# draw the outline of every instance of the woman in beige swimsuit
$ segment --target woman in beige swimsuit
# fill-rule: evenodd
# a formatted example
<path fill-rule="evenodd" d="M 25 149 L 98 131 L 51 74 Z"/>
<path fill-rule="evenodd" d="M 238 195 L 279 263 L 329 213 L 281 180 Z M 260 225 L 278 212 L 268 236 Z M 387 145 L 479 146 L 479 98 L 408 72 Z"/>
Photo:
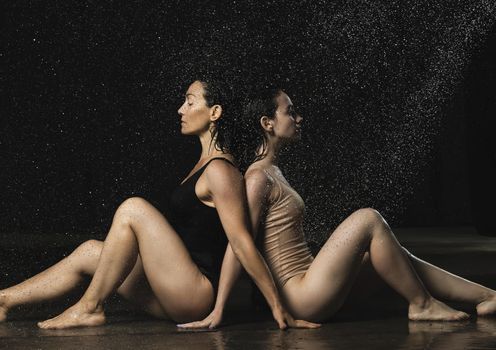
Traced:
<path fill-rule="evenodd" d="M 452 309 L 437 299 L 473 303 L 476 307 L 478 316 L 496 314 L 496 291 L 487 288 L 454 275 L 417 258 L 401 246 L 383 217 L 374 209 L 366 208 L 355 211 L 336 228 L 314 259 L 307 246 L 302 228 L 304 204 L 300 196 L 288 183 L 278 167 L 279 150 L 288 143 L 300 140 L 302 119 L 296 112 L 290 99 L 284 91 L 275 89 L 253 100 L 248 104 L 245 115 L 250 126 L 244 126 L 249 139 L 254 145 L 247 150 L 255 155 L 255 160 L 248 169 L 245 176 L 250 213 L 254 231 L 262 235 L 263 246 L 262 251 L 288 309 L 297 317 L 320 322 L 330 318 L 343 304 L 359 272 L 365 264 L 370 264 L 381 278 L 409 302 L 408 316 L 410 320 L 454 321 L 469 318 L 466 313 Z M 215 327 L 221 322 L 224 306 L 229 293 L 241 270 L 241 266 L 228 245 L 223 264 L 215 308 L 209 316 L 202 321 L 190 323 L 186 327 Z"/>
<path fill-rule="evenodd" d="M 205 80 L 197 80 L 190 85 L 185 95 L 184 102 L 178 111 L 181 118 L 181 132 L 186 135 L 193 135 L 199 138 L 202 148 L 200 159 L 184 182 L 175 190 L 177 204 L 174 215 L 166 217 L 143 198 L 131 198 L 123 202 L 116 211 L 110 230 L 104 242 L 93 240 L 85 242 L 71 254 L 55 265 L 18 285 L 0 291 L 0 322 L 6 319 L 8 311 L 17 306 L 51 300 L 61 297 L 81 284 L 86 276 L 92 276 L 91 283 L 82 297 L 77 303 L 58 316 L 37 324 L 44 329 L 57 329 L 85 326 L 97 326 L 105 323 L 104 302 L 111 293 L 116 292 L 154 316 L 185 322 L 203 317 L 211 311 L 215 297 L 215 276 L 219 271 L 226 244 L 219 247 L 221 239 L 230 241 L 234 252 L 265 295 L 280 328 L 293 327 L 315 327 L 319 325 L 293 319 L 284 309 L 270 272 L 256 248 L 250 233 L 246 212 L 244 184 L 241 174 L 231 163 L 232 155 L 222 141 L 228 126 L 219 127 L 222 119 L 230 116 L 224 110 L 228 93 L 224 91 L 223 83 L 212 77 Z M 209 236 L 212 244 L 195 244 L 201 236 Z M 210 261 L 217 261 L 217 250 L 219 264 L 205 264 Z M 193 179 L 197 182 L 193 185 L 188 179 Z"/>

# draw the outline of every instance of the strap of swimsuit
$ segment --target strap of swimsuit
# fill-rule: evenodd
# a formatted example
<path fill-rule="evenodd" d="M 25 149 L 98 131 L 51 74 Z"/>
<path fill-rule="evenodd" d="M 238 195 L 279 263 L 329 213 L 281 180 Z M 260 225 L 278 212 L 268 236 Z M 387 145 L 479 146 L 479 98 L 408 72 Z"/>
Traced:
<path fill-rule="evenodd" d="M 210 162 L 217 159 L 221 159 L 229 163 L 233 166 L 237 168 L 235 164 L 231 161 L 228 159 L 224 157 L 215 157 L 211 159 L 201 168 L 206 168 Z"/>
<path fill-rule="evenodd" d="M 216 159 L 221 159 L 229 163 L 233 166 L 237 168 L 231 161 L 223 157 L 216 157 L 211 159 L 200 168 L 193 174 L 191 175 L 185 180 L 180 184 L 181 186 L 187 183 L 191 179 L 194 177 L 199 178 L 201 175 L 209 164 L 210 164 L 210 162 Z"/>

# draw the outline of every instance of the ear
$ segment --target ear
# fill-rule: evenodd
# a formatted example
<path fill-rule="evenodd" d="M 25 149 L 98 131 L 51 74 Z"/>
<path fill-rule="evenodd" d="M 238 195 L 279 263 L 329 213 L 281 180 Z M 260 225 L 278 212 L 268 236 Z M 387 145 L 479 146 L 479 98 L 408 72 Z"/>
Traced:
<path fill-rule="evenodd" d="M 273 120 L 266 116 L 262 116 L 260 119 L 260 123 L 263 129 L 268 132 L 271 133 L 273 129 Z"/>
<path fill-rule="evenodd" d="M 214 122 L 220 118 L 222 114 L 222 107 L 219 105 L 213 105 L 210 109 L 210 121 Z"/>

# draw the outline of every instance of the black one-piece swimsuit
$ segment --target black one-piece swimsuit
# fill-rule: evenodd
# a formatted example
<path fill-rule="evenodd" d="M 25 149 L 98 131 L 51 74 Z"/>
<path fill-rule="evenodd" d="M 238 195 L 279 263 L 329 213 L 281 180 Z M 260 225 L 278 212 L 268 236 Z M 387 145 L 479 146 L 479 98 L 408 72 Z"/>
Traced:
<path fill-rule="evenodd" d="M 172 226 L 183 241 L 193 260 L 201 271 L 211 282 L 215 290 L 217 290 L 222 262 L 227 245 L 227 238 L 216 209 L 207 205 L 200 201 L 195 192 L 195 186 L 199 177 L 200 177 L 208 165 L 215 159 L 220 159 L 228 162 L 234 166 L 228 159 L 221 157 L 211 159 L 184 182 L 173 191 L 170 197 L 168 219 Z"/>

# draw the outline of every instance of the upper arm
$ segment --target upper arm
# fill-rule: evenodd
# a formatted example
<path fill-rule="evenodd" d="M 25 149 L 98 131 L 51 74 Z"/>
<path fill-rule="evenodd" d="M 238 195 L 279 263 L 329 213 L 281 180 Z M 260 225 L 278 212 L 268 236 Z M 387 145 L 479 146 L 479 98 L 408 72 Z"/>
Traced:
<path fill-rule="evenodd" d="M 249 238 L 250 234 L 250 228 L 247 213 L 246 196 L 244 180 L 240 172 L 233 166 L 228 163 L 221 160 L 214 160 L 205 170 L 204 174 L 206 178 L 209 190 L 211 193 L 213 201 L 225 232 L 233 247 L 240 238 Z"/>
<path fill-rule="evenodd" d="M 266 173 L 260 169 L 255 169 L 248 171 L 245 175 L 246 189 L 250 220 L 252 229 L 255 237 L 258 231 L 259 226 L 267 206 L 268 196 L 270 192 L 271 183 Z"/>

